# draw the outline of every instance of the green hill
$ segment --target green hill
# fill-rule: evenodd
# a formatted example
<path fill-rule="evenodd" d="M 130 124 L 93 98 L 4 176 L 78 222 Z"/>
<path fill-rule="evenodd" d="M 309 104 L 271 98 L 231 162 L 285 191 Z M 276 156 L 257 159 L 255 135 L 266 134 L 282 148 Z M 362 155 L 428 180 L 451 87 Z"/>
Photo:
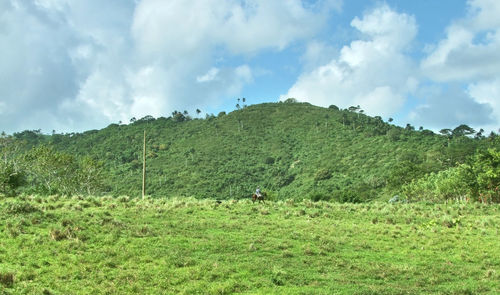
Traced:
<path fill-rule="evenodd" d="M 185 114 L 175 112 L 172 117 L 155 118 L 148 116 L 128 124 L 112 124 L 101 130 L 93 130 L 82 133 L 44 135 L 31 131 L 14 134 L 16 138 L 26 140 L 26 146 L 47 144 L 62 152 L 79 156 L 90 155 L 104 162 L 105 171 L 104 190 L 108 194 L 137 196 L 141 195 L 143 132 L 147 133 L 147 194 L 154 197 L 167 196 L 190 196 L 201 198 L 237 199 L 247 197 L 259 186 L 275 199 L 295 199 L 310 198 L 317 200 L 361 201 L 390 196 L 398 192 L 401 185 L 428 173 L 443 170 L 462 162 L 479 148 L 484 148 L 490 144 L 486 138 L 480 136 L 475 139 L 465 136 L 446 137 L 423 129 L 416 131 L 410 124 L 403 128 L 383 122 L 381 118 L 366 116 L 358 109 L 340 110 L 334 106 L 323 108 L 304 103 L 268 103 L 246 107 L 227 114 L 223 112 L 216 116 L 208 116 L 204 119 L 191 119 Z"/>

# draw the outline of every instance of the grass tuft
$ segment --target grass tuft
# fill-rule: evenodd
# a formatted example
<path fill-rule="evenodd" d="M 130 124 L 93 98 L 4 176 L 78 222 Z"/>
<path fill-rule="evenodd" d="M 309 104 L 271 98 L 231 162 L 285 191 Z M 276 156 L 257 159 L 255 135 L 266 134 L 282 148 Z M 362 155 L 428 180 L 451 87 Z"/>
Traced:
<path fill-rule="evenodd" d="M 4 287 L 11 288 L 14 284 L 15 278 L 15 274 L 11 272 L 4 272 L 6 273 L 0 272 L 0 284 L 4 286 Z"/>

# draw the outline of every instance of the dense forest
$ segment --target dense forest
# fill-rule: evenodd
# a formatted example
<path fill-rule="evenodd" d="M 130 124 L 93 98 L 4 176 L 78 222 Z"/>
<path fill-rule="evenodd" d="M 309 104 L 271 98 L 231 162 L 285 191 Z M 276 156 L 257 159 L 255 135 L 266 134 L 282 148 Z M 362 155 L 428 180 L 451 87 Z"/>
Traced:
<path fill-rule="evenodd" d="M 439 134 L 407 124 L 404 128 L 383 121 L 380 116 L 368 117 L 359 106 L 342 109 L 332 105 L 328 109 L 290 100 L 284 102 L 238 107 L 235 111 L 198 118 L 200 111 L 196 109 L 196 115 L 175 111 L 170 117 L 131 119 L 128 124 L 112 124 L 103 129 L 77 133 L 44 135 L 38 130 L 24 131 L 10 135 L 2 134 L 0 145 L 2 156 L 0 167 L 0 194 L 96 194 L 141 196 L 143 136 L 146 131 L 147 194 L 153 197 L 183 197 L 231 199 L 248 198 L 258 185 L 273 199 L 303 199 L 360 202 L 378 199 L 388 199 L 396 195 L 405 200 L 436 200 L 466 198 L 488 202 L 499 202 L 500 164 L 500 138 L 496 133 L 484 134 L 483 130 L 476 131 L 466 125 L 441 130 Z"/>

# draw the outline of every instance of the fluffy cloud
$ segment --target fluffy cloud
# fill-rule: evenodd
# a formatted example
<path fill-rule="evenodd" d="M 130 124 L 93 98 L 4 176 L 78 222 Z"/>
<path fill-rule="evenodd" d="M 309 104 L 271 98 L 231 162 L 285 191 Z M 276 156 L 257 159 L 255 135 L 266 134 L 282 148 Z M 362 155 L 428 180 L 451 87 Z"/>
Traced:
<path fill-rule="evenodd" d="M 417 26 L 414 17 L 395 11 L 385 4 L 370 11 L 361 18 L 355 17 L 350 25 L 361 33 L 361 38 L 343 47 L 338 54 L 326 45 L 318 42 L 310 43 L 303 58 L 305 71 L 281 99 L 292 97 L 318 105 L 325 106 L 335 104 L 343 108 L 353 105 L 359 105 L 371 115 L 399 116 L 399 120 L 436 129 L 456 126 L 463 123 L 490 130 L 496 130 L 500 122 L 500 19 L 500 2 L 493 0 L 476 0 L 468 2 L 468 13 L 465 18 L 453 21 L 446 29 L 446 37 L 435 45 L 428 45 L 426 49 L 427 54 L 420 62 L 409 52 L 417 33 Z M 400 115 L 405 111 L 408 115 Z"/>
<path fill-rule="evenodd" d="M 500 2 L 493 0 L 470 0 L 468 4 L 468 16 L 454 22 L 446 30 L 446 37 L 436 45 L 432 47 L 428 55 L 422 61 L 420 67 L 423 74 L 433 81 L 440 83 L 462 83 L 465 90 L 455 91 L 456 97 L 449 96 L 450 108 L 455 109 L 455 113 L 449 115 L 464 122 L 492 129 L 500 124 L 500 95 L 499 91 L 500 71 L 500 17 Z M 441 97 L 429 98 L 432 104 L 432 100 L 440 101 Z M 457 116 L 461 113 L 468 114 L 468 116 Z"/>
<path fill-rule="evenodd" d="M 469 85 L 468 90 L 469 95 L 478 103 L 489 106 L 491 109 L 491 121 L 481 125 L 485 130 L 498 130 L 500 125 L 500 77 L 493 80 L 488 80 L 482 81 L 475 83 Z"/>
<path fill-rule="evenodd" d="M 36 1 L 1 1 L 4 6 L 0 15 L 0 22 L 5 24 L 0 31 L 0 65 L 0 79 L 1 83 L 0 96 L 6 112 L 0 117 L 0 126 L 7 131 L 41 128 L 47 132 L 53 129 L 80 130 L 98 126 L 106 121 L 104 116 L 95 116 L 101 111 L 90 108 L 73 109 L 68 111 L 67 106 L 77 99 L 87 79 L 96 76 L 96 71 L 100 68 L 109 68 L 108 73 L 112 73 L 111 69 L 120 69 L 118 61 L 123 54 L 125 46 L 120 46 L 120 25 L 114 22 L 132 16 L 133 5 L 129 5 L 127 10 L 116 10 L 115 17 L 109 17 L 97 8 L 115 9 L 113 1 L 108 1 L 100 5 L 100 1 L 84 2 L 57 0 L 38 0 Z M 100 119 L 92 121 L 83 120 L 89 116 Z"/>
<path fill-rule="evenodd" d="M 0 79 L 1 83 L 0 126 L 9 132 L 27 129 L 36 129 L 65 131 L 98 128 L 111 122 L 126 121 L 133 116 L 140 117 L 149 114 L 156 116 L 168 114 L 174 110 L 220 104 L 222 100 L 239 93 L 247 83 L 252 83 L 254 74 L 248 62 L 226 66 L 217 62 L 222 58 L 244 56 L 247 60 L 265 50 L 281 50 L 298 41 L 310 38 L 324 25 L 331 10 L 340 10 L 341 0 L 320 0 L 313 2 L 297 0 L 279 1 L 251 0 L 209 0 L 205 1 L 183 0 L 162 1 L 156 0 L 120 0 L 100 1 L 40 0 L 30 1 L 0 0 Z"/>
<path fill-rule="evenodd" d="M 452 85 L 445 89 L 442 87 L 437 87 L 426 93 L 428 98 L 425 103 L 418 105 L 415 109 L 410 112 L 409 121 L 417 125 L 422 125 L 429 129 L 439 130 L 443 128 L 454 128 L 460 124 L 465 123 L 477 127 L 484 127 L 491 130 L 488 126 L 493 122 L 491 117 L 492 109 L 490 105 L 486 103 L 478 103 L 471 98 L 471 96 L 457 85 Z"/>
<path fill-rule="evenodd" d="M 333 104 L 343 107 L 354 105 L 361 105 L 369 114 L 384 115 L 389 115 L 400 109 L 404 103 L 407 94 L 415 90 L 418 80 L 413 76 L 414 66 L 412 60 L 404 53 L 416 36 L 417 27 L 414 17 L 394 11 L 386 5 L 382 5 L 365 15 L 362 19 L 356 18 L 351 22 L 352 26 L 362 33 L 365 39 L 353 41 L 350 45 L 342 48 L 338 57 L 332 58 L 325 64 L 304 73 L 282 98 L 293 97 L 310 102 L 317 105 L 327 106 Z M 312 46 L 310 50 L 316 50 L 318 46 Z"/>
<path fill-rule="evenodd" d="M 206 49 L 220 44 L 235 54 L 245 53 L 249 54 L 268 48 L 282 49 L 292 42 L 302 38 L 308 37 L 323 25 L 327 15 L 322 8 L 331 7 L 331 3 L 340 3 L 340 1 L 318 1 L 314 7 L 306 7 L 301 0 L 277 1 L 255 0 L 240 1 L 232 0 L 208 0 L 204 1 L 188 0 L 174 0 L 166 2 L 161 0 L 144 0 L 137 7 L 132 28 L 132 33 L 143 53 L 163 56 L 168 60 L 179 55 L 207 53 Z M 171 55 L 162 55 L 166 49 Z"/>

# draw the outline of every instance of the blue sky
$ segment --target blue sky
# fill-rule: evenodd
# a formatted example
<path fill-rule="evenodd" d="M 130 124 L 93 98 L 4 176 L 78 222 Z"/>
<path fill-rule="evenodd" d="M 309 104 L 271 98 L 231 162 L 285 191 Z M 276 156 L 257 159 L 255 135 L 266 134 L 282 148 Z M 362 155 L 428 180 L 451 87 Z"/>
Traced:
<path fill-rule="evenodd" d="M 500 0 L 422 0 L 418 1 L 304 0 L 271 1 L 267 0 L 111 0 L 107 1 L 91 0 L 0 0 L 0 129 L 9 133 L 41 128 L 43 132 L 71 132 L 102 128 L 111 123 L 124 122 L 147 115 L 168 116 L 173 110 L 187 110 L 194 115 L 197 108 L 208 114 L 234 110 L 238 97 L 245 97 L 248 104 L 277 101 L 292 97 L 324 107 L 334 104 L 342 108 L 360 104 L 367 114 L 394 118 L 396 124 L 420 126 L 434 130 L 467 124 L 477 129 L 498 130 L 500 124 Z"/>

